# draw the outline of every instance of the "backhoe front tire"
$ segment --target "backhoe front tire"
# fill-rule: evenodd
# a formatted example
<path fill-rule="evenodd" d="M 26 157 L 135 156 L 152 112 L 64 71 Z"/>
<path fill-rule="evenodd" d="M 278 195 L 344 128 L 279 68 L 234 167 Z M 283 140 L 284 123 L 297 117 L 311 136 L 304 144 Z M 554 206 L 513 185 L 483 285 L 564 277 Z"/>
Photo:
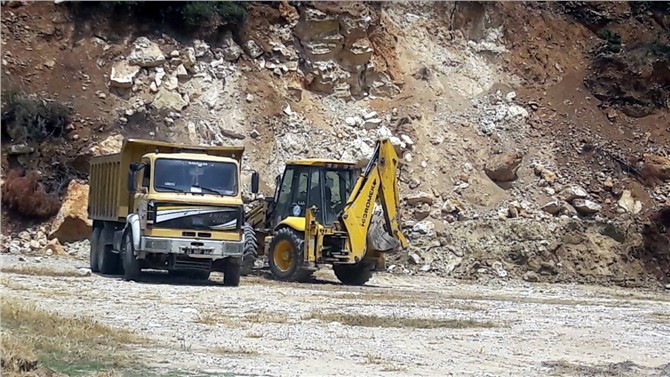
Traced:
<path fill-rule="evenodd" d="M 93 229 L 90 240 L 90 249 L 89 262 L 90 268 L 92 273 L 99 272 L 98 261 L 98 243 L 100 236 L 101 230 L 100 226 Z"/>
<path fill-rule="evenodd" d="M 141 265 L 139 260 L 135 257 L 132 232 L 129 228 L 125 233 L 123 242 L 124 242 L 122 253 L 122 262 L 124 271 L 123 278 L 125 281 L 129 281 L 133 280 L 135 281 L 139 280 L 141 273 Z"/>
<path fill-rule="evenodd" d="M 289 228 L 280 228 L 272 239 L 269 247 L 268 260 L 270 271 L 275 278 L 282 281 L 296 281 L 300 282 L 305 281 L 311 276 L 312 272 L 303 268 L 304 254 L 304 239 L 295 231 Z"/>
<path fill-rule="evenodd" d="M 255 263 L 258 257 L 258 251 L 257 253 L 258 246 L 256 234 L 254 228 L 248 223 L 244 223 L 244 235 L 245 239 L 244 244 L 243 257 L 241 269 L 241 275 L 246 276 L 250 274 Z"/>
<path fill-rule="evenodd" d="M 356 264 L 350 265 L 345 264 L 333 265 L 333 270 L 336 276 L 344 285 L 361 286 L 367 283 L 372 276 L 372 265 L 366 262 L 360 262 Z"/>

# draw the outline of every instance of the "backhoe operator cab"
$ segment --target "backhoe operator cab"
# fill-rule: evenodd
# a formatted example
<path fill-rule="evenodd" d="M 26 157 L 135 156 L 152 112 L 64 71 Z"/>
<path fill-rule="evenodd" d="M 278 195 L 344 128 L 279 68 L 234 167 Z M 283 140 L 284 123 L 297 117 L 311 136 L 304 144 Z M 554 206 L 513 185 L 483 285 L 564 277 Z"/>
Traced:
<path fill-rule="evenodd" d="M 389 140 L 385 139 L 378 142 L 369 163 L 362 172 L 351 162 L 331 160 L 311 159 L 288 161 L 283 174 L 277 177 L 274 197 L 266 199 L 264 205 L 251 209 L 246 216 L 262 246 L 258 253 L 266 255 L 271 272 L 276 279 L 287 281 L 305 281 L 321 264 L 331 264 L 338 279 L 346 285 L 364 285 L 371 277 L 373 271 L 383 266 L 383 253 L 407 247 L 407 242 L 398 225 L 397 211 L 399 203 L 397 177 L 398 158 Z M 378 198 L 380 205 L 375 207 Z"/>

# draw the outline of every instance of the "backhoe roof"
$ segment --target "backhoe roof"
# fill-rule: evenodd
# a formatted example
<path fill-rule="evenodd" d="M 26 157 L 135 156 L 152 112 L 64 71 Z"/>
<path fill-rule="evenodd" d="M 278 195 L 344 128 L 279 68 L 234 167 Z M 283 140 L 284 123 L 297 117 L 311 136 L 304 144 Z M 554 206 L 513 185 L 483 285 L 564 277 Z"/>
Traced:
<path fill-rule="evenodd" d="M 323 166 L 336 165 L 349 167 L 357 165 L 355 162 L 338 160 L 324 159 L 318 159 L 315 158 L 311 159 L 289 160 L 285 165 L 290 165 L 313 166 Z"/>

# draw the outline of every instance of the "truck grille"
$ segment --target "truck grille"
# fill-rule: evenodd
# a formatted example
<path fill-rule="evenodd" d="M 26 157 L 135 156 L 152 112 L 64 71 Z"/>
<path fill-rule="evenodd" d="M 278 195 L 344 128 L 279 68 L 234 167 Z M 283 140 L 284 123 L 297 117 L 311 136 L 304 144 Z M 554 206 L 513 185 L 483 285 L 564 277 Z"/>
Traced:
<path fill-rule="evenodd" d="M 230 207 L 180 206 L 162 204 L 157 205 L 155 226 L 164 228 L 197 230 L 208 230 L 206 231 L 219 230 L 224 231 L 237 230 L 241 228 L 242 208 Z M 207 234 L 198 235 L 201 237 L 207 237 Z"/>

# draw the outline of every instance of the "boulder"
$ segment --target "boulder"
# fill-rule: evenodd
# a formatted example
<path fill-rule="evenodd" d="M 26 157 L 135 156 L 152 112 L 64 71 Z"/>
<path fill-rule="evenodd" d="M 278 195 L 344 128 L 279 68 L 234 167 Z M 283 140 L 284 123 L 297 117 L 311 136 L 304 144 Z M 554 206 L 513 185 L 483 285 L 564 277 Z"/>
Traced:
<path fill-rule="evenodd" d="M 588 197 L 587 191 L 581 187 L 573 185 L 565 188 L 560 191 L 559 195 L 560 199 L 568 202 L 572 202 L 576 199 L 583 199 Z"/>
<path fill-rule="evenodd" d="M 181 64 L 177 67 L 176 72 L 176 77 L 180 79 L 183 79 L 188 77 L 188 73 L 184 65 L 185 64 Z"/>
<path fill-rule="evenodd" d="M 429 234 L 434 231 L 435 227 L 434 223 L 428 220 L 424 220 L 419 222 L 418 222 L 413 226 L 412 230 L 415 232 L 422 234 Z"/>
<path fill-rule="evenodd" d="M 115 135 L 108 137 L 98 144 L 94 145 L 90 148 L 90 151 L 93 156 L 97 156 L 117 153 L 120 152 L 123 143 L 124 137 L 120 134 Z"/>
<path fill-rule="evenodd" d="M 264 51 L 263 50 L 253 39 L 250 39 L 245 42 L 245 50 L 249 56 L 253 58 L 257 58 L 261 56 L 262 55 Z"/>
<path fill-rule="evenodd" d="M 425 204 L 432 205 L 434 199 L 432 194 L 429 194 L 421 192 L 407 197 L 406 199 L 408 204 L 414 206 L 412 205 L 427 203 Z"/>
<path fill-rule="evenodd" d="M 492 180 L 496 182 L 508 182 L 516 180 L 518 178 L 517 171 L 522 161 L 522 153 L 515 153 L 501 154 L 492 157 L 489 163 L 486 164 L 485 171 L 486 175 Z"/>
<path fill-rule="evenodd" d="M 145 37 L 138 37 L 133 44 L 131 53 L 128 57 L 128 62 L 132 65 L 143 67 L 156 67 L 165 63 L 166 59 L 159 46 Z"/>
<path fill-rule="evenodd" d="M 48 255 L 53 255 L 62 256 L 67 254 L 64 248 L 60 243 L 59 238 L 55 238 L 51 240 L 42 248 L 42 253 Z"/>
<path fill-rule="evenodd" d="M 49 239 L 57 238 L 62 242 L 74 242 L 86 239 L 91 235 L 92 220 L 88 218 L 87 210 L 88 204 L 89 186 L 78 182 L 72 179 L 69 184 L 65 198 L 59 212 L 53 221 L 49 233 Z"/>
<path fill-rule="evenodd" d="M 243 52 L 242 48 L 234 41 L 231 32 L 227 32 L 223 40 L 222 54 L 224 59 L 228 61 L 237 61 Z"/>
<path fill-rule="evenodd" d="M 561 202 L 557 200 L 552 200 L 542 206 L 541 209 L 546 212 L 553 215 L 558 214 L 561 209 L 563 206 Z"/>
<path fill-rule="evenodd" d="M 112 67 L 110 78 L 110 86 L 122 88 L 131 88 L 134 80 L 141 68 L 136 65 L 130 65 L 128 61 L 123 60 L 115 63 Z"/>
<path fill-rule="evenodd" d="M 634 199 L 631 194 L 630 190 L 624 190 L 618 202 L 618 206 L 625 210 L 627 212 L 633 214 L 638 214 L 642 209 L 642 203 L 639 201 Z"/>
<path fill-rule="evenodd" d="M 187 106 L 188 106 L 188 102 L 184 100 L 180 94 L 176 92 L 161 88 L 153 101 L 153 105 L 156 109 L 161 110 L 180 111 Z"/>
<path fill-rule="evenodd" d="M 203 57 L 209 53 L 210 53 L 210 46 L 206 43 L 203 41 L 197 39 L 195 40 L 194 41 L 194 51 L 196 58 L 199 57 Z"/>
<path fill-rule="evenodd" d="M 583 215 L 588 215 L 600 212 L 602 208 L 601 205 L 593 201 L 586 199 L 576 199 L 572 201 L 572 204 L 579 213 Z"/>
<path fill-rule="evenodd" d="M 192 47 L 188 47 L 182 51 L 182 54 L 181 59 L 183 63 L 184 66 L 188 68 L 194 66 L 197 60 L 195 53 L 195 49 Z"/>
<path fill-rule="evenodd" d="M 666 180 L 670 179 L 670 158 L 665 157 L 657 155 L 649 154 L 644 154 L 644 164 L 651 174 L 661 179 Z"/>

